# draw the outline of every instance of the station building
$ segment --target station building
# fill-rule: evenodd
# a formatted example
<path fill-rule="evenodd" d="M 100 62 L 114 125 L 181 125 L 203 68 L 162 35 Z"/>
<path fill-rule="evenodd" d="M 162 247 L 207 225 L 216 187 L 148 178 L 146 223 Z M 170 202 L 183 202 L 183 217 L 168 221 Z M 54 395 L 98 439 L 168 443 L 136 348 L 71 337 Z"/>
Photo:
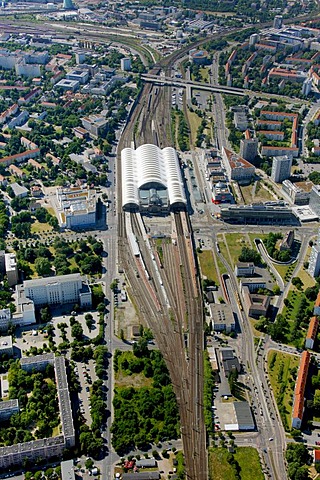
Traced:
<path fill-rule="evenodd" d="M 185 210 L 187 202 L 178 157 L 175 149 L 171 147 L 167 147 L 161 150 L 158 146 L 150 144 L 140 145 L 135 151 L 133 148 L 126 148 L 122 150 L 121 155 L 122 183 L 122 208 L 126 211 L 168 212 L 172 210 Z"/>

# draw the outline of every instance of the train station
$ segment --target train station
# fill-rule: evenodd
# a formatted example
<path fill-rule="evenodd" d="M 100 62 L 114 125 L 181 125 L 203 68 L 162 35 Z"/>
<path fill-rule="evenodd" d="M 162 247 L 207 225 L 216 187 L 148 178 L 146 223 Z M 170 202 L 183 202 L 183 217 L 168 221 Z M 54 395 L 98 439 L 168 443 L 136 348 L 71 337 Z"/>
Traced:
<path fill-rule="evenodd" d="M 123 149 L 121 153 L 122 185 L 122 208 L 126 211 L 146 211 L 150 213 L 163 213 L 175 210 L 185 210 L 187 202 L 178 158 L 175 148 L 169 147 L 161 149 L 157 145 L 145 144 L 136 149 L 130 148 Z"/>

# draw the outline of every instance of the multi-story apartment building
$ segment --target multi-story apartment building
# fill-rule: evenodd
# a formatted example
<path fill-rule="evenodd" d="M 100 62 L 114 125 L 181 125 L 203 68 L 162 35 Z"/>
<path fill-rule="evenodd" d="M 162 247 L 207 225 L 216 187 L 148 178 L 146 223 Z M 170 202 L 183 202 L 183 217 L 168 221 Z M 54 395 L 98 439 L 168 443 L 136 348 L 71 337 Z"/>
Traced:
<path fill-rule="evenodd" d="M 73 419 L 65 365 L 65 358 L 62 356 L 54 357 L 53 353 L 45 356 L 30 357 L 24 361 L 24 365 L 32 366 L 32 369 L 44 368 L 49 362 L 54 364 L 56 384 L 58 396 L 60 416 L 62 427 L 62 434 L 55 437 L 41 439 L 0 448 L 0 468 L 4 469 L 16 464 L 21 464 L 27 459 L 31 461 L 41 458 L 60 457 L 66 448 L 72 448 L 75 444 L 75 432 L 73 424 Z M 16 408 L 18 400 L 9 400 L 14 403 L 11 408 Z M 0 402 L 0 420 L 1 418 L 1 405 L 10 402 Z"/>
<path fill-rule="evenodd" d="M 242 183 L 246 183 L 250 182 L 253 177 L 255 173 L 255 167 L 249 162 L 238 155 L 235 154 L 231 151 L 223 147 L 222 150 L 222 157 L 225 168 L 228 176 L 230 180 L 234 180 Z"/>
<path fill-rule="evenodd" d="M 0 404 L 0 421 L 3 421 L 8 419 L 14 414 L 19 412 L 19 404 L 17 399 L 11 399 L 13 400 L 1 401 Z"/>
<path fill-rule="evenodd" d="M 272 180 L 277 183 L 280 183 L 289 178 L 291 174 L 292 161 L 292 157 L 286 156 L 282 156 L 278 157 L 274 157 L 273 159 L 271 175 Z"/>

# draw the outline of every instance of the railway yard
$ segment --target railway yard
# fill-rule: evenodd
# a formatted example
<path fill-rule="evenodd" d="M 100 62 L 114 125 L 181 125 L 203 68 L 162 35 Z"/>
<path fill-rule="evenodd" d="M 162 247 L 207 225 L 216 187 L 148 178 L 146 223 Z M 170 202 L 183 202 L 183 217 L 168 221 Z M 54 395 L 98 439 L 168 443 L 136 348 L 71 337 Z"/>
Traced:
<path fill-rule="evenodd" d="M 168 217 L 172 229 L 171 242 L 163 241 L 161 247 L 163 257 L 161 261 L 155 245 L 148 239 L 140 215 L 135 213 L 123 213 L 121 205 L 121 169 L 119 156 L 117 172 L 119 232 L 119 264 L 125 271 L 132 295 L 141 315 L 152 330 L 156 341 L 168 367 L 176 396 L 180 415 L 181 433 L 184 448 L 187 478 L 200 480 L 208 478 L 207 469 L 206 436 L 203 415 L 203 312 L 198 273 L 194 254 L 191 225 L 187 212 L 177 212 Z M 171 93 L 168 87 L 153 87 L 149 84 L 145 84 L 135 109 L 120 140 L 118 152 L 134 143 L 136 147 L 145 143 L 153 143 L 162 148 L 171 144 L 169 106 Z M 139 255 L 134 255 L 128 241 L 128 234 L 134 234 L 139 247 Z"/>

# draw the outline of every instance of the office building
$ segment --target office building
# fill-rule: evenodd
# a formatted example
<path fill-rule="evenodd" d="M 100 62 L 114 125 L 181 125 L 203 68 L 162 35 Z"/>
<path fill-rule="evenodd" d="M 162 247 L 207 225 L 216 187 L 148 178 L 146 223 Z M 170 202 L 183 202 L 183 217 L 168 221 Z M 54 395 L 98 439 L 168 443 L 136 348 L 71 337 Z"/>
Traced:
<path fill-rule="evenodd" d="M 259 205 L 261 204 L 245 205 L 234 205 L 222 206 L 220 212 L 221 219 L 227 222 L 239 224 L 256 224 L 279 225 L 299 225 L 300 223 L 299 219 L 294 215 L 292 209 L 284 205 L 284 201 L 280 206 L 278 202 L 273 202 L 278 204 L 267 204 Z"/>
<path fill-rule="evenodd" d="M 270 307 L 270 296 L 266 295 L 256 294 L 258 293 L 251 292 L 249 286 L 243 285 L 241 289 L 242 296 L 244 305 L 244 309 L 249 317 L 258 318 L 261 316 L 267 316 L 269 305 Z"/>
<path fill-rule="evenodd" d="M 241 139 L 240 142 L 240 156 L 249 162 L 250 162 L 254 161 L 258 153 L 258 138 L 254 137 L 256 138 Z"/>
<path fill-rule="evenodd" d="M 272 180 L 277 183 L 280 183 L 289 178 L 291 174 L 292 161 L 292 157 L 286 156 L 279 156 L 273 158 L 271 177 Z"/>
<path fill-rule="evenodd" d="M 307 205 L 309 202 L 313 183 L 309 181 L 307 182 L 301 182 L 293 183 L 289 180 L 284 180 L 282 183 L 282 189 L 291 202 L 297 205 Z"/>
<path fill-rule="evenodd" d="M 71 71 L 66 74 L 66 78 L 69 80 L 73 80 L 78 82 L 81 84 L 86 84 L 89 78 L 89 71 L 85 69 L 81 69 L 79 68 Z"/>
<path fill-rule="evenodd" d="M 232 310 L 229 304 L 218 304 L 214 303 L 209 305 L 210 315 L 212 323 L 212 327 L 214 331 L 224 331 L 228 333 L 235 330 L 236 325 L 235 324 L 235 318 Z"/>
<path fill-rule="evenodd" d="M 252 277 L 255 273 L 255 268 L 254 263 L 252 263 L 238 262 L 235 267 L 235 275 L 238 277 Z"/>
<path fill-rule="evenodd" d="M 66 78 L 64 78 L 55 84 L 55 89 L 60 88 L 67 91 L 71 91 L 73 92 L 77 90 L 78 90 L 80 84 L 79 81 L 75 80 L 71 80 Z"/>
<path fill-rule="evenodd" d="M 97 206 L 96 197 L 96 191 L 92 189 L 86 189 L 75 187 L 71 187 L 69 188 L 58 188 L 56 194 L 59 208 L 58 213 L 59 222 L 61 226 L 71 229 L 77 229 L 91 227 L 95 226 L 96 222 L 96 210 Z"/>
<path fill-rule="evenodd" d="M 64 275 L 43 278 L 39 278 L 32 280 L 25 280 L 19 290 L 23 290 L 25 297 L 33 301 L 35 306 L 54 305 L 61 305 L 71 303 L 77 303 L 82 307 L 90 307 L 92 304 L 91 290 L 86 277 L 81 276 L 79 272 L 74 274 Z"/>
<path fill-rule="evenodd" d="M 314 278 L 319 276 L 320 272 L 320 233 L 319 231 L 317 242 L 314 246 L 313 244 L 311 251 L 309 259 L 309 263 L 308 272 L 310 276 Z"/>
<path fill-rule="evenodd" d="M 309 206 L 314 213 L 319 217 L 320 217 L 320 185 L 314 185 L 311 190 L 310 193 L 310 195 Z"/>
<path fill-rule="evenodd" d="M 102 135 L 105 130 L 107 125 L 107 121 L 104 115 L 99 114 L 93 114 L 88 116 L 81 119 L 83 127 L 92 135 L 95 137 L 98 137 Z"/>
<path fill-rule="evenodd" d="M 120 59 L 120 64 L 121 70 L 126 71 L 130 71 L 131 69 L 131 58 L 127 57 Z"/>

